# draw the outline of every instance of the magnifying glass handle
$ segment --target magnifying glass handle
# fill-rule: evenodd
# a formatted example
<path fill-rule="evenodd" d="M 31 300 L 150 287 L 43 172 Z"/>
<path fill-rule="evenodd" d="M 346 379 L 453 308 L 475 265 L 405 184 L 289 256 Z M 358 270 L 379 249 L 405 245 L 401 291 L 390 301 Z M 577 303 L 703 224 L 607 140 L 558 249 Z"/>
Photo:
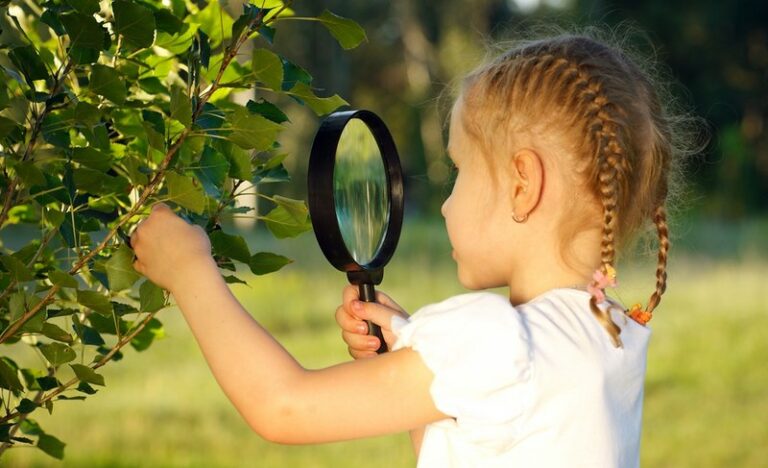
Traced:
<path fill-rule="evenodd" d="M 387 346 L 380 327 L 371 321 L 367 320 L 368 328 L 368 334 L 379 338 L 381 344 L 377 352 L 379 355 L 388 351 Z M 359 284 L 360 299 L 365 302 L 376 302 L 375 297 L 375 289 L 373 284 L 365 283 Z"/>

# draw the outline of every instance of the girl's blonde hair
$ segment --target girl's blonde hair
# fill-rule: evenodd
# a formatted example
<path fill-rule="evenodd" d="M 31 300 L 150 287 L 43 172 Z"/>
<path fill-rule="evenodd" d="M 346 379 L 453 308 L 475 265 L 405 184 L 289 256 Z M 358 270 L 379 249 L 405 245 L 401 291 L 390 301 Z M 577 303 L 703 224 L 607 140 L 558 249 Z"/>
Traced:
<path fill-rule="evenodd" d="M 652 79 L 652 63 L 645 61 L 646 72 L 617 45 L 610 46 L 595 37 L 597 29 L 576 34 L 564 33 L 542 39 L 520 42 L 466 76 L 462 85 L 463 108 L 462 125 L 488 155 L 498 153 L 499 135 L 505 135 L 507 145 L 519 132 L 530 131 L 539 136 L 556 135 L 565 150 L 573 159 L 577 182 L 587 189 L 597 203 L 573 207 L 569 219 L 593 219 L 602 223 L 601 260 L 604 275 L 615 265 L 618 249 L 625 247 L 651 221 L 658 235 L 658 256 L 655 288 L 644 311 L 650 314 L 658 305 L 667 285 L 666 266 L 670 245 L 667 221 L 667 200 L 679 178 L 681 156 L 694 152 L 690 142 L 693 119 L 682 113 L 674 114 L 668 89 Z M 616 346 L 621 346 L 620 329 L 611 319 L 609 312 L 598 308 L 595 296 L 590 299 L 590 309 L 607 331 Z M 562 236 L 564 247 L 576 230 L 585 228 L 564 220 Z M 594 213 L 602 205 L 602 217 Z"/>

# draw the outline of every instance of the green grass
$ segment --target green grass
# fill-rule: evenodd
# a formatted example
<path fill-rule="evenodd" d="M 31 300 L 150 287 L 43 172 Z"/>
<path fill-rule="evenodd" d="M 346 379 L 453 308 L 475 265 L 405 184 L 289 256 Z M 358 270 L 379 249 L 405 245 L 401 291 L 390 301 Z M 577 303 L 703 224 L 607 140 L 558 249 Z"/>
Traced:
<path fill-rule="evenodd" d="M 649 354 L 643 427 L 642 462 L 643 467 L 719 467 L 768 465 L 768 425 L 764 424 L 768 408 L 768 367 L 763 363 L 768 352 L 768 295 L 765 290 L 767 273 L 765 223 L 754 223 L 744 229 L 752 234 L 734 234 L 733 227 L 694 226 L 678 242 L 669 269 L 669 289 L 651 324 L 653 332 Z M 178 310 L 168 309 L 159 314 L 168 335 L 142 354 L 129 349 L 124 359 L 103 368 L 108 387 L 85 401 L 57 402 L 52 416 L 39 410 L 33 414 L 43 428 L 67 443 L 65 460 L 61 463 L 32 448 L 9 450 L 0 465 L 17 467 L 48 466 L 87 467 L 109 466 L 186 467 L 384 467 L 415 466 L 407 434 L 315 446 L 283 446 L 265 442 L 253 434 L 218 386 Z M 231 287 L 246 307 L 307 367 L 321 367 L 349 358 L 332 319 L 346 278 L 326 264 L 310 235 L 278 244 L 257 233 L 248 238 L 252 250 L 277 250 L 302 260 L 273 275 L 248 279 L 249 286 L 235 285 Z M 461 291 L 441 225 L 406 224 L 401 246 L 385 275 L 383 288 L 410 311 Z M 652 262 L 644 260 L 620 268 L 620 296 L 627 303 L 647 300 L 654 283 Z M 727 242 L 734 236 L 741 236 L 738 246 Z"/>

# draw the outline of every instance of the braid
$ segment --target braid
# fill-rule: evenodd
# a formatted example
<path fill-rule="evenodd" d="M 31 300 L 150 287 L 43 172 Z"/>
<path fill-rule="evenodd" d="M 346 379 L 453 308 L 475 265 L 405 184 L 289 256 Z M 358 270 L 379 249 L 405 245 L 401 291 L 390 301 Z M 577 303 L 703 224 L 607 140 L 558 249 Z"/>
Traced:
<path fill-rule="evenodd" d="M 585 122 L 587 139 L 593 150 L 593 156 L 597 164 L 590 165 L 598 170 L 591 180 L 598 180 L 598 187 L 603 208 L 603 231 L 601 243 L 601 257 L 603 268 L 614 267 L 616 254 L 615 247 L 615 236 L 618 222 L 617 211 L 620 193 L 626 193 L 627 188 L 626 175 L 630 168 L 619 138 L 624 135 L 621 124 L 622 119 L 617 106 L 606 97 L 600 80 L 590 76 L 585 67 L 574 64 L 567 58 L 549 53 L 538 55 L 534 52 L 532 56 L 524 57 L 518 65 L 511 87 L 513 91 L 522 88 L 522 95 L 518 97 L 524 102 L 535 94 L 539 88 L 564 90 L 556 97 L 586 110 L 577 113 L 576 117 Z M 597 306 L 597 300 L 594 296 L 590 298 L 590 309 L 598 321 L 606 330 L 615 346 L 621 347 L 620 329 L 611 318 L 609 310 L 604 310 Z M 516 86 L 523 83 L 527 86 Z"/>
<path fill-rule="evenodd" d="M 539 135 L 561 132 L 555 144 L 560 144 L 565 158 L 573 158 L 573 168 L 595 200 L 576 214 L 601 212 L 600 267 L 589 286 L 591 311 L 617 347 L 621 347 L 620 328 L 611 318 L 611 309 L 603 310 L 597 306 L 605 300 L 604 287 L 615 285 L 615 265 L 618 254 L 650 217 L 656 228 L 659 244 L 655 289 L 645 309 L 638 303 L 624 313 L 642 324 L 646 323 L 666 290 L 668 253 L 670 246 L 667 218 L 667 193 L 670 182 L 673 196 L 676 171 L 680 170 L 674 159 L 686 150 L 685 145 L 677 147 L 674 130 L 683 128 L 675 124 L 677 116 L 666 114 L 669 103 L 666 94 L 658 94 L 653 81 L 626 55 L 587 36 L 566 34 L 555 37 L 523 43 L 503 54 L 494 61 L 470 74 L 464 83 L 464 124 L 470 135 L 478 140 L 489 155 L 497 152 L 497 135 L 504 135 L 513 143 L 519 132 L 530 131 Z M 561 252 L 568 252 L 568 240 L 585 226 L 563 220 Z"/>
<path fill-rule="evenodd" d="M 597 80 L 592 80 L 591 85 L 584 90 L 583 96 L 591 98 L 590 113 L 594 116 L 589 124 L 591 135 L 595 142 L 599 187 L 603 209 L 603 227 L 601 243 L 601 258 L 605 275 L 609 274 L 607 267 L 614 267 L 615 257 L 615 234 L 617 222 L 617 209 L 620 186 L 620 181 L 624 175 L 622 170 L 623 150 L 618 141 L 617 122 L 609 117 L 609 102 L 602 92 L 600 84 Z M 590 308 L 597 319 L 607 331 L 614 345 L 618 347 L 623 346 L 619 337 L 620 328 L 612 321 L 609 310 L 600 309 L 597 305 L 597 298 L 593 295 L 590 299 Z"/>
<path fill-rule="evenodd" d="M 649 301 L 646 311 L 650 313 L 657 307 L 666 288 L 667 273 L 666 272 L 668 253 L 670 246 L 668 228 L 666 220 L 666 210 L 664 205 L 659 205 L 654 214 L 654 223 L 657 229 L 659 240 L 659 250 L 656 274 L 657 281 L 656 288 Z"/>

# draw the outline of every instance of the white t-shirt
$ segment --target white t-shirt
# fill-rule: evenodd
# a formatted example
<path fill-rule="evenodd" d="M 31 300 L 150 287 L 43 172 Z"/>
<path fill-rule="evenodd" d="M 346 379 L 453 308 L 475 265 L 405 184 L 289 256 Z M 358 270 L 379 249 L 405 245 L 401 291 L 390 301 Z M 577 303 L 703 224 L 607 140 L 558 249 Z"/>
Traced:
<path fill-rule="evenodd" d="M 487 292 L 463 294 L 420 309 L 408 320 L 393 320 L 393 330 L 397 338 L 392 350 L 409 347 L 417 351 L 435 376 L 430 390 L 437 409 L 453 417 L 430 424 L 426 428 L 418 460 L 418 468 L 479 467 L 611 467 L 630 468 L 639 466 L 639 448 L 647 346 L 651 330 L 631 319 L 615 308 L 610 312 L 621 330 L 622 349 L 614 347 L 607 333 L 594 317 L 589 307 L 589 293 L 578 289 L 561 288 L 551 290 L 516 308 L 505 297 Z"/>

